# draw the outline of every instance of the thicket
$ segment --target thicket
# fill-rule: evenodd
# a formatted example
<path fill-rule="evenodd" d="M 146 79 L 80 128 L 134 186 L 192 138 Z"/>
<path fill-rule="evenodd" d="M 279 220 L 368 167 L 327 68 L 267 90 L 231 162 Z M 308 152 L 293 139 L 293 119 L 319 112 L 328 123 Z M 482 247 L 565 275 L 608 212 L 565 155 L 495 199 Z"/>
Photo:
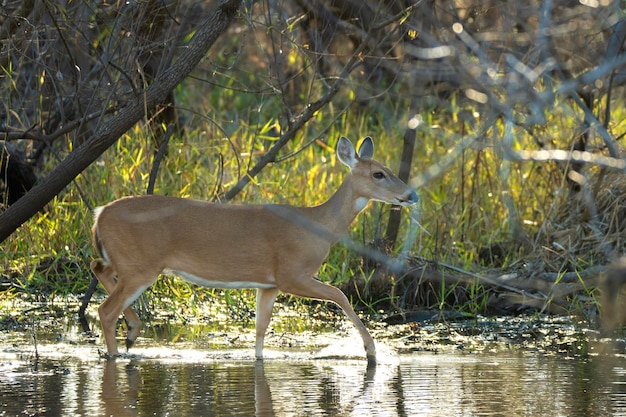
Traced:
<path fill-rule="evenodd" d="M 374 203 L 358 220 L 350 234 L 356 252 L 343 245 L 334 248 L 319 278 L 336 283 L 371 310 L 434 308 L 480 312 L 534 310 L 562 313 L 582 311 L 592 315 L 597 309 L 596 290 L 600 273 L 626 250 L 626 183 L 622 144 L 625 132 L 626 26 L 623 1 L 455 1 L 449 0 L 364 2 L 347 0 L 196 3 L 184 0 L 134 2 L 98 2 L 12 1 L 4 4 L 0 18 L 2 102 L 0 120 L 3 199 L 0 220 L 2 295 L 8 298 L 19 289 L 34 294 L 82 294 L 92 279 L 87 265 L 94 254 L 89 235 L 92 208 L 125 195 L 145 193 L 152 178 L 155 193 L 230 202 L 285 202 L 296 205 L 315 205 L 331 195 L 346 172 L 334 158 L 334 145 L 341 134 L 354 140 L 370 134 L 376 141 L 376 156 L 417 187 L 422 200 L 416 225 L 404 212 Z M 152 297 L 175 295 L 184 299 L 208 297 L 215 293 L 170 280 L 152 289 Z M 383 255 L 372 257 L 367 248 Z"/>

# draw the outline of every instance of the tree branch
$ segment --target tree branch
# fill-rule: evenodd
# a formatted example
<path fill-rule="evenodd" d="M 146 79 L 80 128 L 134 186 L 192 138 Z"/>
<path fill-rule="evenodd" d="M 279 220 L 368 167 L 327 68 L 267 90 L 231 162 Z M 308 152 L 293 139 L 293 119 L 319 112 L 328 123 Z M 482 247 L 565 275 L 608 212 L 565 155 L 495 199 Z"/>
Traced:
<path fill-rule="evenodd" d="M 146 109 L 150 110 L 165 100 L 167 96 L 195 67 L 204 57 L 209 49 L 217 39 L 227 28 L 238 12 L 241 0 L 223 0 L 211 15 L 199 28 L 177 61 L 148 87 L 143 95 L 137 97 L 131 104 L 121 109 L 119 113 L 107 122 L 102 124 L 92 137 L 72 152 L 46 177 L 15 203 L 0 215 L 0 242 L 4 241 L 8 236 L 42 208 L 60 192 L 78 175 L 120 138 L 127 131 L 145 116 Z"/>
<path fill-rule="evenodd" d="M 352 55 L 350 59 L 328 91 L 319 100 L 308 104 L 300 114 L 290 121 L 288 130 L 284 133 L 280 137 L 265 155 L 228 191 L 220 198 L 215 200 L 226 201 L 230 200 L 243 190 L 248 183 L 268 164 L 274 161 L 280 150 L 290 141 L 295 137 L 295 135 L 316 112 L 325 105 L 329 103 L 338 92 L 348 76 L 358 64 L 360 54 L 367 44 L 372 35 L 368 35 L 362 41 Z"/>

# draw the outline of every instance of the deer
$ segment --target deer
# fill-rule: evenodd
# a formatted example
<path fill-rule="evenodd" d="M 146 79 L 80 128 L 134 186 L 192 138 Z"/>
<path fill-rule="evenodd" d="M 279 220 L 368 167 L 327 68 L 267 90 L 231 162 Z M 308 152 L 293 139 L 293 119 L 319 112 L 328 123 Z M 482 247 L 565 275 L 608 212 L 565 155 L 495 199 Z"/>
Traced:
<path fill-rule="evenodd" d="M 162 273 L 172 273 L 194 284 L 225 289 L 256 288 L 255 355 L 257 360 L 262 360 L 265 334 L 271 319 L 272 309 L 279 291 L 296 296 L 332 302 L 339 306 L 358 331 L 362 339 L 368 364 L 376 364 L 376 351 L 374 340 L 342 291 L 334 286 L 319 281 L 315 276 L 333 245 L 346 233 L 354 219 L 373 200 L 400 206 L 411 206 L 419 201 L 416 191 L 394 175 L 390 169 L 373 159 L 374 143 L 370 136 L 363 139 L 357 151 L 350 140 L 342 135 L 337 142 L 336 153 L 338 160 L 350 169 L 335 193 L 324 203 L 309 207 L 300 207 L 283 204 L 230 204 L 183 198 L 153 195 L 123 197 L 95 210 L 92 236 L 100 257 L 90 262 L 91 269 L 108 294 L 98 311 L 107 351 L 105 356 L 111 358 L 119 356 L 116 335 L 118 319 L 123 312 L 127 324 L 126 345 L 127 351 L 138 337 L 142 323 L 131 305 Z"/>

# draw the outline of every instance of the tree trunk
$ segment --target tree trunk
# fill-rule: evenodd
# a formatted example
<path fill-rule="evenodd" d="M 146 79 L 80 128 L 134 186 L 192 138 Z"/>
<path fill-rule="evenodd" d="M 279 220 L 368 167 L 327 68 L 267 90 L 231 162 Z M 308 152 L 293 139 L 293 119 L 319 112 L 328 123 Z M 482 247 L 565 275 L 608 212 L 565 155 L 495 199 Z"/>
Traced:
<path fill-rule="evenodd" d="M 46 177 L 15 203 L 0 215 L 0 242 L 4 241 L 13 232 L 48 203 L 76 177 L 122 136 L 127 131 L 145 116 L 146 108 L 150 111 L 158 104 L 166 100 L 168 95 L 194 68 L 206 54 L 215 41 L 227 28 L 236 15 L 242 0 L 224 0 L 199 28 L 178 60 L 146 89 L 144 94 L 139 95 L 132 103 L 120 110 L 118 114 L 102 125 L 92 137 L 72 152 Z"/>
<path fill-rule="evenodd" d="M 403 139 L 403 148 L 398 176 L 405 184 L 409 180 L 412 163 L 413 152 L 416 138 L 416 129 L 412 126 L 407 126 Z M 395 245 L 399 231 L 402 211 L 400 210 L 391 210 L 390 213 L 384 240 L 385 244 L 388 248 L 393 248 Z"/>

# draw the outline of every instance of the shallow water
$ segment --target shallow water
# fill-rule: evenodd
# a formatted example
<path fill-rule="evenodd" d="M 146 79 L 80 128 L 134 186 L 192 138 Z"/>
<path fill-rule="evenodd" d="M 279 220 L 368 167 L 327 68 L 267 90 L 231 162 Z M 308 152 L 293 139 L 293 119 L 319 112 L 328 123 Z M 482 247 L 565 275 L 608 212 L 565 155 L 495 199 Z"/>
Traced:
<path fill-rule="evenodd" d="M 0 415 L 101 416 L 410 416 L 593 416 L 626 415 L 626 358 L 620 354 L 592 355 L 585 358 L 572 358 L 534 352 L 466 353 L 460 352 L 395 354 L 390 350 L 384 353 L 380 365 L 368 369 L 364 360 L 356 358 L 333 359 L 333 347 L 314 354 L 303 351 L 268 351 L 265 363 L 253 361 L 251 349 L 201 350 L 162 346 L 140 348 L 131 356 L 109 361 L 98 359 L 97 348 L 92 345 L 58 342 L 41 344 L 37 348 L 39 359 L 16 344 L 12 347 L 5 344 L 0 357 Z M 337 340 L 338 349 L 346 350 L 346 343 Z"/>
<path fill-rule="evenodd" d="M 360 339 L 349 322 L 325 312 L 319 325 L 300 330 L 286 326 L 294 319 L 276 317 L 266 339 L 265 362 L 254 361 L 254 329 L 247 323 L 178 325 L 169 320 L 149 322 L 130 354 L 112 361 L 99 358 L 104 341 L 97 335 L 85 334 L 76 324 L 74 309 L 12 308 L 0 332 L 0 416 L 393 416 L 626 416 L 626 345 L 622 339 L 598 339 L 598 333 L 572 318 L 552 317 L 475 318 L 468 320 L 398 324 L 368 323 L 377 342 L 379 365 L 368 369 Z M 91 329 L 100 328 L 92 313 Z"/>

